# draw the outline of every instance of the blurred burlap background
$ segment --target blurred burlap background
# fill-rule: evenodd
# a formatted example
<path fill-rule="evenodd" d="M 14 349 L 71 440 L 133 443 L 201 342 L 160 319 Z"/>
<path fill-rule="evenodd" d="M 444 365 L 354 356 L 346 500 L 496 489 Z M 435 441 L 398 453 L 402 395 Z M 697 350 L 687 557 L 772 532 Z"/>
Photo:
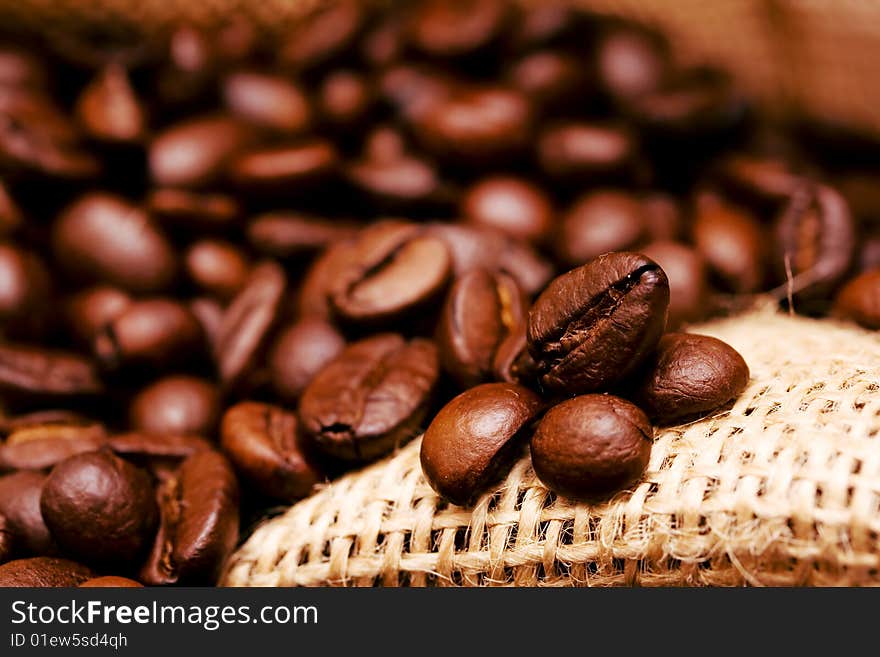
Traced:
<path fill-rule="evenodd" d="M 602 506 L 574 505 L 549 493 L 535 478 L 525 455 L 504 482 L 471 509 L 445 505 L 431 490 L 420 473 L 417 439 L 384 461 L 347 476 L 259 527 L 233 558 L 224 579 L 226 585 L 715 585 L 876 584 L 880 578 L 880 336 L 831 322 L 789 317 L 765 310 L 693 328 L 726 340 L 743 353 L 753 373 L 750 386 L 731 408 L 694 424 L 658 433 L 645 481 Z M 659 25 L 669 34 L 682 62 L 711 61 L 734 71 L 745 90 L 773 114 L 806 111 L 814 117 L 834 119 L 880 133 L 880 2 L 845 0 L 597 0 L 581 3 L 603 12 L 617 13 Z M 320 2 L 301 0 L 0 0 L 0 25 L 34 27 L 62 46 L 78 40 L 135 41 L 181 20 L 204 24 L 249 16 L 268 29 L 281 29 Z"/>

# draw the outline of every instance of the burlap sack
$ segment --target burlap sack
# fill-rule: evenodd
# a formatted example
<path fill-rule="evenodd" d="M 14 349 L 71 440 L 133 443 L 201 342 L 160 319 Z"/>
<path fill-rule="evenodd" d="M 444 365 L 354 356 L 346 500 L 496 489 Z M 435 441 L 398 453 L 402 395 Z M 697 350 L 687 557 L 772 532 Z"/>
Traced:
<path fill-rule="evenodd" d="M 550 493 L 536 478 L 525 453 L 506 479 L 469 509 L 446 504 L 431 490 L 420 471 L 418 438 L 388 459 L 345 477 L 258 528 L 234 556 L 223 581 L 231 586 L 396 585 L 539 586 L 590 585 L 866 585 L 880 582 L 880 335 L 832 322 L 790 317 L 765 310 L 692 328 L 735 345 L 751 366 L 751 384 L 732 407 L 693 424 L 658 432 L 646 476 L 638 486 L 599 506 L 573 504 Z"/>

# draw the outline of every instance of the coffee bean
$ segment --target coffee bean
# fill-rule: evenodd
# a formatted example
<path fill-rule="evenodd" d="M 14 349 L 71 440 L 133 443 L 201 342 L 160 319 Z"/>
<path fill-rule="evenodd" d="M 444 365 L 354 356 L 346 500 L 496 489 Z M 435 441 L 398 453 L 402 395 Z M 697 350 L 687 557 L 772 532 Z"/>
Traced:
<path fill-rule="evenodd" d="M 354 244 L 348 240 L 330 245 L 317 257 L 306 271 L 297 294 L 296 308 L 298 317 L 311 317 L 329 320 L 333 314 L 329 299 L 330 288 L 337 272 L 347 266 L 353 252 Z"/>
<path fill-rule="evenodd" d="M 641 249 L 641 253 L 658 264 L 663 270 L 669 280 L 670 298 L 667 325 L 667 330 L 674 330 L 684 324 L 702 319 L 708 313 L 710 291 L 708 283 L 708 272 L 705 260 L 695 249 L 681 243 L 669 241 L 660 241 L 650 243 Z"/>
<path fill-rule="evenodd" d="M 459 57 L 472 54 L 489 46 L 497 39 L 511 17 L 512 6 L 503 0 L 457 0 L 453 2 L 446 2 L 442 0 L 426 0 L 418 4 L 410 25 L 410 39 L 414 46 L 428 55 L 438 57 Z"/>
<path fill-rule="evenodd" d="M 439 411 L 425 433 L 421 447 L 420 458 L 423 472 L 431 486 L 443 497 L 457 504 L 468 504 L 506 473 L 511 464 L 520 454 L 532 425 L 543 409 L 544 403 L 538 395 L 523 386 L 506 383 L 488 383 L 471 388 L 457 396 Z"/>
<path fill-rule="evenodd" d="M 554 45 L 561 46 L 570 42 L 578 43 L 590 28 L 586 14 L 564 2 L 553 0 L 521 7 L 516 24 L 512 27 L 511 41 L 516 49 L 523 50 Z"/>
<path fill-rule="evenodd" d="M 323 475 L 310 456 L 306 452 L 295 415 L 277 406 L 254 402 L 242 402 L 230 408 L 224 416 L 221 432 L 221 442 L 223 449 L 238 471 L 258 490 L 267 496 L 291 502 L 311 494 L 316 486 L 323 480 Z"/>
<path fill-rule="evenodd" d="M 174 279 L 177 265 L 174 251 L 163 233 L 144 211 L 118 196 L 102 192 L 95 192 L 82 196 L 64 210 L 55 222 L 52 231 L 53 254 L 65 270 L 79 278 L 91 282 L 109 283 L 130 292 L 149 293 L 166 289 Z"/>
<path fill-rule="evenodd" d="M 287 194 L 311 191 L 319 185 L 328 181 L 336 171 L 339 157 L 335 147 L 328 141 L 321 139 L 314 139 L 303 143 L 284 146 L 278 146 L 248 151 L 244 153 L 231 162 L 228 174 L 235 185 L 248 192 L 282 192 Z"/>
<path fill-rule="evenodd" d="M 10 561 L 15 553 L 17 540 L 16 535 L 6 518 L 0 512 L 0 564 Z"/>
<path fill-rule="evenodd" d="M 138 460 L 152 457 L 176 460 L 181 460 L 197 452 L 214 449 L 214 445 L 204 438 L 194 435 L 183 435 L 167 433 L 152 433 L 131 432 L 120 434 L 114 434 L 107 439 L 107 446 L 114 452 L 130 460 Z"/>
<path fill-rule="evenodd" d="M 6 238 L 14 234 L 21 226 L 23 222 L 23 218 L 21 210 L 12 197 L 7 185 L 0 181 L 0 238 Z"/>
<path fill-rule="evenodd" d="M 157 434 L 190 434 L 210 436 L 218 423 L 220 411 L 220 402 L 217 387 L 211 382 L 197 377 L 176 375 L 160 379 L 143 390 L 134 397 L 129 408 L 129 424 L 134 430 Z"/>
<path fill-rule="evenodd" d="M 637 199 L 624 192 L 613 190 L 599 190 L 580 196 L 563 216 L 556 243 L 557 257 L 570 266 L 581 265 L 607 252 L 631 250 L 644 238 L 645 227 L 643 207 Z"/>
<path fill-rule="evenodd" d="M 238 507 L 239 491 L 234 472 L 226 459 L 219 453 L 212 451 L 200 451 L 186 459 L 174 474 L 160 483 L 157 496 L 160 508 L 161 522 L 152 550 L 139 575 L 139 579 L 147 585 L 203 585 L 215 582 L 226 559 L 232 551 L 238 539 L 239 519 Z"/>
<path fill-rule="evenodd" d="M 786 161 L 780 158 L 743 155 L 736 155 L 722 161 L 718 167 L 718 178 L 730 193 L 759 208 L 769 208 L 778 209 L 779 205 L 788 200 L 803 183 L 802 179 L 793 171 Z"/>
<path fill-rule="evenodd" d="M 540 134 L 537 143 L 538 160 L 543 172 L 558 182 L 575 184 L 592 183 L 599 179 L 617 178 L 629 172 L 635 153 L 635 146 L 632 136 L 623 128 L 617 126 L 571 122 L 549 127 Z"/>
<path fill-rule="evenodd" d="M 188 305 L 189 310 L 197 320 L 202 328 L 202 331 L 212 354 L 215 352 L 217 340 L 222 322 L 224 313 L 224 309 L 216 299 L 209 297 L 199 297 L 190 301 Z"/>
<path fill-rule="evenodd" d="M 466 221 L 478 225 L 496 229 L 514 238 L 535 243 L 545 242 L 554 226 L 554 210 L 551 199 L 537 186 L 524 179 L 504 176 L 495 176 L 481 179 L 465 191 L 461 203 L 461 210 Z"/>
<path fill-rule="evenodd" d="M 140 588 L 144 586 L 136 581 L 124 577 L 114 576 L 102 576 L 89 579 L 78 586 L 81 588 Z"/>
<path fill-rule="evenodd" d="M 333 325 L 320 318 L 306 317 L 288 326 L 280 332 L 270 350 L 268 360 L 272 388 L 281 400 L 292 403 L 297 400 L 302 392 L 315 375 L 341 352 L 345 346 L 345 339 Z"/>
<path fill-rule="evenodd" d="M 158 511 L 151 482 L 147 473 L 106 451 L 99 451 L 73 456 L 55 466 L 44 484 L 40 505 L 42 515 L 53 537 L 65 553 L 79 558 L 88 563 L 127 565 L 138 558 L 154 535 L 158 519 Z"/>
<path fill-rule="evenodd" d="M 235 296 L 246 282 L 249 272 L 249 265 L 245 255 L 240 248 L 229 242 L 210 239 L 204 239 L 191 244 L 184 255 L 184 265 L 189 278 L 200 291 L 226 301 Z"/>
<path fill-rule="evenodd" d="M 6 331 L 33 331 L 45 316 L 46 305 L 50 302 L 50 278 L 49 273 L 42 259 L 35 253 L 18 248 L 10 244 L 0 244 L 0 319 Z"/>
<path fill-rule="evenodd" d="M 527 321 L 524 320 L 517 325 L 498 346 L 494 357 L 492 366 L 494 377 L 499 381 L 520 384 L 529 387 L 536 387 L 538 378 L 538 367 L 527 350 Z"/>
<path fill-rule="evenodd" d="M 107 325 L 113 321 L 129 308 L 132 302 L 131 297 L 125 292 L 115 287 L 104 285 L 97 285 L 85 289 L 69 297 L 66 306 L 66 314 L 69 327 L 78 341 L 85 345 L 90 345 L 99 332 Z"/>
<path fill-rule="evenodd" d="M 8 436 L 17 431 L 45 425 L 82 425 L 95 424 L 91 420 L 77 412 L 65 409 L 46 409 L 15 415 L 0 415 L 0 435 Z"/>
<path fill-rule="evenodd" d="M 51 398 L 66 397 L 75 397 L 98 394 L 104 389 L 91 360 L 75 354 L 16 344 L 0 344 L 0 389 L 9 393 Z"/>
<path fill-rule="evenodd" d="M 880 236 L 873 235 L 869 235 L 863 237 L 858 255 L 858 263 L 857 270 L 861 273 L 880 268 Z"/>
<path fill-rule="evenodd" d="M 655 423 L 665 425 L 677 423 L 702 416 L 722 406 L 742 392 L 749 382 L 749 368 L 739 353 L 728 344 L 709 336 L 680 333 L 669 333 L 661 338 L 654 356 L 632 384 L 633 398 Z"/>
<path fill-rule="evenodd" d="M 420 64 L 414 64 L 402 62 L 389 67 L 381 73 L 378 81 L 380 96 L 386 103 L 394 108 L 397 114 L 409 122 L 422 121 L 440 105 L 446 102 L 460 86 L 457 80 L 443 70 Z"/>
<path fill-rule="evenodd" d="M 235 197 L 217 193 L 199 192 L 168 188 L 164 188 L 151 191 L 146 200 L 147 209 L 161 222 L 172 228 L 201 232 L 218 232 L 228 230 L 240 216 L 241 210 Z"/>
<path fill-rule="evenodd" d="M 874 269 L 865 272 L 847 282 L 837 293 L 832 311 L 834 316 L 855 322 L 868 329 L 880 329 L 880 270 Z"/>
<path fill-rule="evenodd" d="M 615 396 L 590 394 L 567 400 L 551 408 L 540 421 L 531 439 L 531 454 L 533 467 L 538 478 L 555 493 L 576 500 L 591 500 L 607 497 L 634 484 L 642 475 L 649 461 L 653 439 L 653 431 L 649 420 L 639 408 Z"/>
<path fill-rule="evenodd" d="M 66 559 L 47 557 L 34 557 L 11 561 L 0 566 L 0 587 L 74 587 L 94 576 L 92 571 L 85 566 Z"/>
<path fill-rule="evenodd" d="M 308 14 L 300 18 L 296 23 L 285 30 L 285 39 L 279 54 L 279 60 L 282 65 L 294 72 L 306 71 L 328 63 L 345 51 L 357 37 L 363 26 L 366 19 L 366 12 L 362 4 L 353 0 L 343 0 L 332 4 L 317 6 Z"/>
<path fill-rule="evenodd" d="M 370 66 L 376 68 L 387 67 L 400 59 L 406 45 L 404 31 L 404 20 L 396 15 L 389 15 L 382 18 L 364 34 L 360 46 L 360 54 Z"/>
<path fill-rule="evenodd" d="M 317 103 L 322 119 L 331 130 L 350 130 L 364 124 L 373 108 L 376 94 L 369 80 L 362 75 L 352 70 L 339 70 L 331 73 L 324 78 L 318 90 L 318 98 Z"/>
<path fill-rule="evenodd" d="M 663 193 L 654 192 L 642 198 L 642 216 L 646 234 L 651 241 L 673 241 L 678 240 L 683 236 L 684 220 L 681 205 L 673 196 Z"/>
<path fill-rule="evenodd" d="M 129 143 L 142 141 L 146 131 L 146 119 L 144 110 L 132 87 L 125 69 L 117 64 L 109 64 L 84 88 L 77 101 L 75 113 L 86 134 L 99 141 L 118 143 Z"/>
<path fill-rule="evenodd" d="M 283 259 L 303 257 L 313 255 L 336 242 L 346 240 L 354 236 L 357 231 L 357 226 L 351 222 L 332 219 L 294 212 L 272 212 L 256 216 L 247 227 L 247 238 L 252 247 L 265 256 Z"/>
<path fill-rule="evenodd" d="M 9 44 L 4 44 L 0 49 L 0 87 L 22 90 L 37 91 L 46 89 L 48 77 L 46 63 L 27 50 L 19 48 Z"/>
<path fill-rule="evenodd" d="M 446 300 L 437 330 L 437 342 L 441 363 L 445 372 L 449 374 L 461 388 L 468 388 L 491 378 L 493 358 L 497 349 L 508 333 L 525 320 L 526 307 L 524 296 L 514 279 L 503 273 L 492 273 L 482 269 L 475 269 L 459 278 L 451 288 Z"/>
<path fill-rule="evenodd" d="M 9 436 L 4 444 L 0 445 L 0 472 L 14 470 L 37 470 L 51 467 L 72 456 L 98 449 L 106 443 L 106 430 L 101 424 L 46 424 L 18 429 Z"/>
<path fill-rule="evenodd" d="M 451 272 L 451 258 L 446 245 L 439 239 L 423 235 L 417 225 L 387 220 L 363 229 L 351 250 L 351 260 L 333 274 L 329 290 L 332 308 L 344 321 L 379 326 L 395 323 L 433 302 L 446 286 Z"/>
<path fill-rule="evenodd" d="M 368 461 L 383 455 L 414 435 L 425 414 L 438 378 L 439 365 L 436 348 L 432 342 L 418 338 L 407 343 L 400 335 L 387 333 L 375 335 L 350 345 L 314 377 L 302 394 L 299 406 L 299 419 L 317 449 L 333 457 L 348 461 Z"/>
<path fill-rule="evenodd" d="M 16 551 L 23 556 L 56 554 L 57 549 L 43 519 L 40 509 L 40 500 L 47 475 L 40 472 L 24 470 L 0 476 L 0 512 L 6 519 L 16 538 Z"/>
<path fill-rule="evenodd" d="M 440 178 L 437 170 L 428 160 L 402 154 L 392 158 L 382 158 L 376 157 L 354 162 L 346 166 L 344 173 L 346 180 L 370 203 L 380 210 L 389 212 L 402 211 L 423 212 L 429 210 L 449 206 L 454 195 L 452 191 Z"/>
<path fill-rule="evenodd" d="M 656 263 L 638 254 L 623 252 L 606 254 L 553 280 L 535 302 L 529 314 L 528 349 L 540 369 L 540 385 L 550 393 L 571 395 L 605 389 L 631 372 L 651 353 L 664 329 L 669 299 L 669 288 L 666 276 Z"/>
<path fill-rule="evenodd" d="M 509 74 L 509 78 L 513 86 L 528 96 L 542 112 L 561 111 L 583 102 L 590 92 L 590 81 L 583 65 L 575 56 L 561 51 L 543 50 L 530 53 L 523 57 L 514 64 Z"/>
<path fill-rule="evenodd" d="M 228 110 L 238 117 L 255 125 L 289 135 L 297 135 L 306 131 L 312 120 L 312 113 L 308 98 L 302 90 L 292 82 L 280 76 L 269 75 L 254 71 L 238 71 L 227 76 L 223 82 L 223 96 Z"/>
<path fill-rule="evenodd" d="M 660 86 L 669 73 L 670 63 L 668 46 L 657 33 L 631 26 L 613 28 L 602 35 L 596 47 L 596 64 L 599 81 L 610 96 L 624 103 L 656 89 Z"/>

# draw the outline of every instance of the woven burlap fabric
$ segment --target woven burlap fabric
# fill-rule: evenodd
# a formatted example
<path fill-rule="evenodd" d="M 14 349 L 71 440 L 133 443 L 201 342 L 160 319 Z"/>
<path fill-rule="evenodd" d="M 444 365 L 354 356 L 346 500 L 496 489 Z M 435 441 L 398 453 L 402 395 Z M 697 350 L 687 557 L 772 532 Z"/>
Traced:
<path fill-rule="evenodd" d="M 223 582 L 230 586 L 398 585 L 534 586 L 603 585 L 864 585 L 880 583 L 880 336 L 827 321 L 789 317 L 764 310 L 695 327 L 691 330 L 718 337 L 737 347 L 749 363 L 752 376 L 748 388 L 732 406 L 695 423 L 658 432 L 644 481 L 601 505 L 576 504 L 552 495 L 535 477 L 526 452 L 505 480 L 468 509 L 441 502 L 420 473 L 418 438 L 387 459 L 341 479 L 258 528 L 232 558 Z"/>

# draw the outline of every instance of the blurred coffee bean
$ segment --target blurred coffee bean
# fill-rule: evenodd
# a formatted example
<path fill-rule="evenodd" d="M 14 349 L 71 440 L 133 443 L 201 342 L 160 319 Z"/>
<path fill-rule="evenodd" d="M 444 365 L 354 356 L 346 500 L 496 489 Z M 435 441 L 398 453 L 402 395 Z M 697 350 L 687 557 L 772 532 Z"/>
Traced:
<path fill-rule="evenodd" d="M 674 330 L 685 324 L 703 319 L 709 309 L 709 300 L 708 269 L 705 261 L 701 254 L 691 247 L 684 244 L 670 241 L 659 241 L 650 243 L 639 250 L 642 254 L 659 264 L 669 280 L 670 296 L 667 324 L 667 330 Z"/>
<path fill-rule="evenodd" d="M 363 27 L 366 19 L 366 11 L 362 3 L 355 0 L 341 0 L 337 2 L 320 5 L 289 28 L 285 30 L 283 43 L 278 56 L 281 65 L 295 72 L 305 71 L 326 64 L 344 53 L 355 40 Z"/>
<path fill-rule="evenodd" d="M 781 204 L 787 201 L 802 183 L 801 178 L 785 160 L 775 157 L 763 157 L 740 154 L 725 159 L 717 166 L 718 180 L 730 194 L 746 203 L 754 205 L 758 209 L 766 209 L 777 210 Z"/>
<path fill-rule="evenodd" d="M 114 576 L 102 576 L 89 579 L 78 586 L 81 588 L 140 588 L 144 586 L 136 581 L 124 577 Z"/>
<path fill-rule="evenodd" d="M 238 71 L 228 75 L 223 82 L 223 94 L 226 105 L 230 112 L 240 118 L 257 126 L 288 135 L 297 135 L 306 131 L 312 120 L 312 111 L 307 96 L 298 86 L 284 77 L 266 74 L 255 71 Z"/>
<path fill-rule="evenodd" d="M 431 341 L 418 338 L 408 342 L 398 334 L 385 333 L 374 335 L 350 345 L 314 377 L 302 393 L 299 406 L 299 418 L 313 445 L 324 454 L 346 461 L 368 461 L 380 457 L 416 434 L 425 415 L 438 378 L 439 368 L 436 348 Z"/>
<path fill-rule="evenodd" d="M 460 81 L 453 77 L 446 71 L 420 64 L 404 62 L 391 66 L 380 73 L 378 83 L 379 93 L 386 103 L 396 110 L 399 116 L 410 122 L 421 121 L 439 105 L 448 100 L 461 85 Z"/>
<path fill-rule="evenodd" d="M 0 565 L 12 559 L 15 553 L 16 547 L 16 535 L 6 518 L 0 512 Z"/>
<path fill-rule="evenodd" d="M 50 298 L 50 275 L 42 259 L 35 253 L 21 249 L 11 244 L 0 243 L 0 325 L 6 333 L 21 333 L 22 329 L 32 331 L 42 325 Z"/>
<path fill-rule="evenodd" d="M 441 209 L 452 204 L 453 192 L 440 178 L 439 172 L 428 160 L 401 153 L 398 157 L 377 157 L 358 160 L 347 165 L 344 170 L 345 179 L 371 204 L 375 206 L 377 210 L 387 212 L 422 212 Z"/>
<path fill-rule="evenodd" d="M 263 255 L 284 260 L 311 256 L 332 244 L 349 239 L 356 234 L 358 226 L 349 221 L 332 219 L 296 212 L 274 211 L 254 217 L 248 225 L 246 231 L 249 243 L 257 251 Z"/>
<path fill-rule="evenodd" d="M 305 318 L 312 317 L 330 320 L 333 314 L 330 304 L 329 297 L 331 286 L 338 271 L 347 266 L 353 256 L 354 248 L 354 243 L 348 240 L 330 244 L 312 263 L 303 276 L 297 295 L 296 304 L 297 316 Z"/>
<path fill-rule="evenodd" d="M 862 273 L 845 284 L 837 293 L 832 311 L 833 315 L 842 319 L 853 321 L 867 329 L 880 329 L 880 269 L 874 269 Z"/>
<path fill-rule="evenodd" d="M 401 58 L 405 47 L 404 20 L 399 16 L 392 13 L 381 18 L 378 23 L 369 28 L 364 35 L 358 52 L 366 63 L 374 68 L 387 67 Z"/>
<path fill-rule="evenodd" d="M 493 176 L 479 180 L 466 190 L 461 200 L 461 211 L 466 221 L 478 225 L 496 229 L 514 238 L 540 244 L 546 240 L 554 227 L 554 209 L 551 199 L 542 189 L 525 179 L 507 176 Z"/>
<path fill-rule="evenodd" d="M 125 292 L 115 287 L 104 285 L 97 285 L 80 291 L 68 298 L 66 305 L 66 315 L 69 328 L 77 340 L 84 345 L 90 345 L 98 333 L 107 325 L 128 309 L 132 302 L 131 297 Z"/>
<path fill-rule="evenodd" d="M 49 531 L 44 522 L 40 509 L 40 500 L 44 483 L 48 475 L 40 472 L 24 470 L 0 476 L 0 512 L 6 519 L 9 526 L 15 534 L 17 554 L 24 556 L 43 555 L 53 554 L 57 551 Z"/>
<path fill-rule="evenodd" d="M 409 26 L 410 41 L 417 49 L 430 56 L 446 58 L 470 55 L 489 47 L 498 39 L 512 17 L 512 5 L 504 0 L 424 0 L 417 5 Z"/>
<path fill-rule="evenodd" d="M 672 241 L 680 239 L 684 232 L 684 222 L 683 213 L 680 203 L 672 196 L 664 193 L 654 192 L 642 197 L 642 216 L 647 237 L 653 241 Z"/>
<path fill-rule="evenodd" d="M 333 144 L 323 139 L 313 139 L 297 144 L 276 146 L 245 152 L 231 162 L 229 168 L 229 176 L 233 183 L 246 192 L 261 193 L 301 194 L 311 190 L 330 179 L 337 170 L 339 156 Z"/>
<path fill-rule="evenodd" d="M 670 59 L 667 45 L 659 34 L 631 25 L 611 28 L 601 36 L 596 47 L 596 64 L 599 81 L 608 94 L 614 99 L 624 103 L 656 89 L 663 83 L 669 73 Z"/>
<path fill-rule="evenodd" d="M 123 143 L 139 142 L 145 136 L 147 123 L 144 110 L 132 87 L 125 69 L 117 64 L 109 64 L 103 70 L 99 71 L 89 85 L 84 88 L 77 100 L 75 111 L 77 118 L 85 133 L 90 137 L 100 142 Z"/>
<path fill-rule="evenodd" d="M 858 255 L 857 267 L 859 272 L 865 272 L 874 269 L 880 268 L 880 235 L 869 235 L 863 237 Z"/>
<path fill-rule="evenodd" d="M 129 408 L 129 421 L 132 429 L 150 434 L 167 434 L 211 436 L 218 422 L 220 413 L 220 402 L 218 389 L 211 381 L 192 376 L 172 375 L 158 380 L 145 388 L 134 397 Z"/>
<path fill-rule="evenodd" d="M 14 560 L 0 566 L 0 587 L 74 587 L 94 576 L 90 568 L 66 559 L 50 557 L 34 557 L 23 559 Z"/>
<path fill-rule="evenodd" d="M 321 118 L 330 129 L 350 130 L 362 126 L 373 108 L 376 97 L 376 93 L 369 79 L 355 71 L 344 69 L 332 72 L 323 79 L 317 93 L 317 105 Z"/>
<path fill-rule="evenodd" d="M 9 435 L 5 443 L 0 446 L 0 471 L 29 470 L 39 470 L 52 467 L 72 456 L 96 450 L 106 444 L 106 432 L 102 424 L 92 423 L 81 424 L 52 424 L 38 425 L 19 429 Z"/>
<path fill-rule="evenodd" d="M 174 28 L 170 35 L 167 47 L 167 60 L 157 73 L 156 94 L 164 107 L 189 109 L 210 97 L 218 63 L 215 49 L 208 35 L 203 31 L 193 26 L 185 24 Z"/>
<path fill-rule="evenodd" d="M 21 429 L 27 429 L 33 427 L 58 424 L 63 425 L 84 425 L 95 423 L 85 416 L 75 411 L 64 409 L 45 409 L 13 415 L 0 415 L 0 436 L 7 436 Z"/>
<path fill-rule="evenodd" d="M 0 88 L 34 92 L 46 90 L 48 77 L 46 63 L 31 52 L 5 43 L 0 48 Z"/>
<path fill-rule="evenodd" d="M 92 361 L 76 354 L 23 345 L 6 343 L 0 345 L 0 391 L 15 394 L 24 394 L 41 398 L 80 397 L 86 395 L 95 395 L 103 390 L 103 385 L 98 376 Z"/>
<path fill-rule="evenodd" d="M 159 221 L 172 229 L 200 232 L 217 232 L 227 230 L 234 225 L 242 212 L 235 197 L 216 193 L 201 193 L 168 188 L 151 191 L 146 200 L 146 207 Z"/>
<path fill-rule="evenodd" d="M 515 62 L 508 75 L 511 84 L 530 98 L 537 108 L 544 112 L 568 112 L 574 107 L 580 107 L 587 99 L 591 90 L 591 82 L 588 72 L 581 61 L 575 56 L 561 51 L 543 50 L 530 53 Z"/>
<path fill-rule="evenodd" d="M 579 197 L 563 215 L 556 243 L 557 258 L 569 266 L 577 266 L 585 263 L 604 253 L 630 250 L 643 241 L 645 230 L 643 205 L 635 198 L 623 191 L 611 190 L 598 190 Z"/>
<path fill-rule="evenodd" d="M 515 23 L 511 29 L 510 41 L 515 50 L 521 50 L 578 43 L 582 40 L 589 27 L 588 15 L 566 2 L 555 0 L 530 4 L 522 7 Z"/>
<path fill-rule="evenodd" d="M 254 402 L 242 402 L 230 408 L 223 417 L 221 436 L 222 447 L 236 468 L 258 490 L 269 497 L 291 502 L 311 494 L 324 477 L 320 470 L 305 452 L 295 414 L 276 406 Z"/>
<path fill-rule="evenodd" d="M 21 226 L 23 222 L 23 217 L 22 212 L 12 197 L 7 185 L 0 178 L 0 238 L 7 238 L 14 234 Z"/>
<path fill-rule="evenodd" d="M 185 270 L 190 280 L 199 291 L 226 301 L 235 296 L 246 282 L 249 272 L 249 264 L 241 248 L 231 242 L 209 239 L 204 239 L 191 244 L 186 251 L 183 258 Z"/>
<path fill-rule="evenodd" d="M 216 343 L 219 335 L 224 313 L 224 308 L 217 300 L 211 297 L 197 297 L 189 302 L 188 307 L 190 311 L 199 323 L 211 352 L 213 354 L 216 348 Z"/>
<path fill-rule="evenodd" d="M 636 147 L 632 136 L 623 127 L 585 123 L 565 123 L 544 129 L 539 136 L 537 144 L 537 155 L 542 171 L 556 181 L 571 184 L 581 184 L 621 177 L 628 173 L 632 164 Z"/>
<path fill-rule="evenodd" d="M 537 387 L 538 375 L 538 367 L 528 351 L 527 344 L 527 322 L 525 318 L 519 325 L 513 328 L 498 346 L 492 364 L 494 379 L 503 382 L 520 384 L 532 388 Z"/>
<path fill-rule="evenodd" d="M 163 233 L 146 212 L 120 197 L 105 192 L 94 192 L 81 196 L 65 209 L 56 220 L 52 229 L 52 245 L 55 258 L 66 271 L 78 278 L 90 282 L 109 283 L 130 292 L 143 293 L 157 292 L 167 288 L 175 278 L 177 266 L 176 257 L 171 245 Z"/>
<path fill-rule="evenodd" d="M 268 353 L 268 364 L 272 388 L 281 400 L 290 403 L 295 402 L 308 384 L 321 369 L 341 352 L 345 346 L 345 339 L 334 326 L 323 319 L 315 317 L 306 317 L 282 329 Z"/>

